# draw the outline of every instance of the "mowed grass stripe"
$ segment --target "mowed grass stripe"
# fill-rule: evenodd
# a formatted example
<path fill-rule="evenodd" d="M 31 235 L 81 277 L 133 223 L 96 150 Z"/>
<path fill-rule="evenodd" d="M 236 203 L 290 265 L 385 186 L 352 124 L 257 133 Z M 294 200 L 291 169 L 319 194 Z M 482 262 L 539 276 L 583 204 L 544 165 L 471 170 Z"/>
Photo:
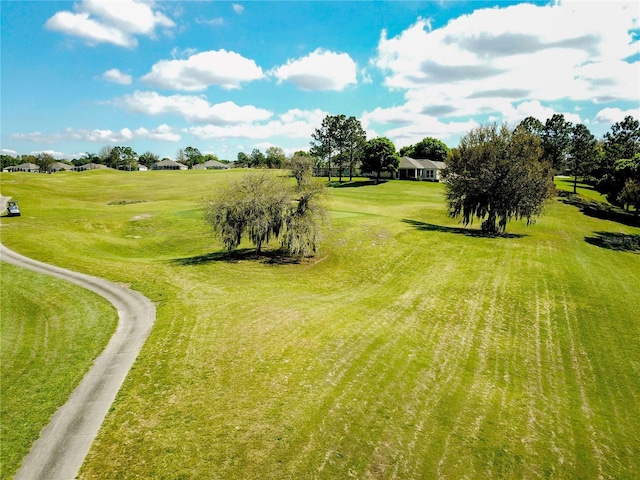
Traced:
<path fill-rule="evenodd" d="M 82 478 L 134 478 L 417 478 L 566 478 L 585 477 L 634 478 L 640 471 L 640 447 L 636 437 L 640 427 L 640 323 L 635 309 L 640 302 L 640 254 L 603 249 L 584 241 L 596 232 L 640 233 L 640 229 L 583 215 L 576 207 L 554 201 L 537 225 L 510 224 L 511 238 L 491 238 L 469 235 L 445 214 L 442 185 L 408 182 L 329 190 L 332 222 L 318 259 L 298 265 L 219 260 L 219 246 L 201 223 L 197 207 L 203 196 L 239 173 L 164 172 L 150 177 L 108 172 L 90 176 L 11 176 L 14 196 L 42 195 L 43 201 L 20 223 L 3 224 L 3 240 L 17 250 L 42 255 L 38 248 L 53 237 L 66 239 L 65 249 L 54 244 L 46 254 L 61 263 L 132 285 L 157 302 L 157 322 L 83 468 Z M 68 184 L 72 193 L 65 201 L 65 214 L 47 197 Z M 116 205 L 108 202 L 129 199 L 144 202 Z M 24 237 L 19 248 L 16 225 Z"/>

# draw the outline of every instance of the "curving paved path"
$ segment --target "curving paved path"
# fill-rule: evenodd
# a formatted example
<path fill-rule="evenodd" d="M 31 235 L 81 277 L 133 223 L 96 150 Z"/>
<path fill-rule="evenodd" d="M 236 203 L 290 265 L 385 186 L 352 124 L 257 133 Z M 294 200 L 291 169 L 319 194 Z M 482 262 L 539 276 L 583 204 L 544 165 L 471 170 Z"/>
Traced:
<path fill-rule="evenodd" d="M 16 480 L 71 480 L 75 478 L 106 415 L 148 335 L 155 320 L 155 306 L 145 297 L 139 293 L 105 280 L 50 265 L 19 255 L 0 244 L 0 260 L 71 282 L 99 294 L 108 300 L 117 308 L 119 319 L 117 330 L 106 347 L 64 405 L 60 407 L 32 447 L 14 478 Z M 0 211 L 4 211 L 7 197 L 2 197 Z"/>

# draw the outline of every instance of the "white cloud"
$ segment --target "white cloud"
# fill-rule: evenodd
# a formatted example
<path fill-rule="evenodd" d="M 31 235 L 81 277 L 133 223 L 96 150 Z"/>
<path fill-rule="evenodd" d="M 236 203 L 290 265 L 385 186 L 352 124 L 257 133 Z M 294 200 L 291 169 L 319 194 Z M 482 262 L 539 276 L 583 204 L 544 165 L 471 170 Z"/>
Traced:
<path fill-rule="evenodd" d="M 214 125 L 235 125 L 267 120 L 273 115 L 270 111 L 249 105 L 245 106 L 240 106 L 230 101 L 211 105 L 206 98 L 199 96 L 177 95 L 163 96 L 155 92 L 134 91 L 134 93 L 117 100 L 114 103 L 131 111 L 148 115 L 172 114 L 181 116 L 190 123 L 208 123 Z"/>
<path fill-rule="evenodd" d="M 313 132 L 321 123 L 327 113 L 319 109 L 309 110 L 292 109 L 279 116 L 275 119 L 267 122 L 251 121 L 242 124 L 228 125 L 206 125 L 187 128 L 182 131 L 204 140 L 238 138 L 256 140 L 266 140 L 278 137 L 292 139 L 310 139 Z"/>
<path fill-rule="evenodd" d="M 48 154 L 52 156 L 53 158 L 60 159 L 65 158 L 65 157 L 64 153 L 58 151 L 52 150 L 38 150 L 34 151 L 31 151 L 29 154 L 34 156 L 40 154 Z"/>
<path fill-rule="evenodd" d="M 599 111 L 595 116 L 594 123 L 608 125 L 612 125 L 616 123 L 621 122 L 625 117 L 630 116 L 634 117 L 636 119 L 640 119 L 640 108 L 631 109 L 627 110 L 622 110 L 619 108 L 612 108 L 608 107 Z"/>
<path fill-rule="evenodd" d="M 153 10 L 153 4 L 136 0 L 120 0 L 116 1 L 94 0 L 85 0 L 73 6 L 77 12 L 63 11 L 58 12 L 48 19 L 45 26 L 50 29 L 81 38 L 91 45 L 103 43 L 109 43 L 131 49 L 137 45 L 136 35 L 154 36 L 156 27 L 163 27 L 170 28 L 175 26 L 174 22 L 158 10 Z"/>
<path fill-rule="evenodd" d="M 183 91 L 202 91 L 213 85 L 219 86 L 226 89 L 237 89 L 244 83 L 264 78 L 264 74 L 261 68 L 252 60 L 244 57 L 237 53 L 223 50 L 209 51 L 194 54 L 185 59 L 162 60 L 153 65 L 151 72 L 141 78 L 144 82 L 157 87 Z"/>
<path fill-rule="evenodd" d="M 240 4 L 232 4 L 232 7 L 235 13 L 239 15 L 243 13 L 245 8 Z"/>
<path fill-rule="evenodd" d="M 356 76 L 357 69 L 356 64 L 347 53 L 337 53 L 320 49 L 318 49 L 307 56 L 293 60 L 289 60 L 286 64 L 276 68 L 270 73 L 280 81 L 288 81 L 294 84 L 299 88 L 306 91 L 327 90 L 335 90 L 340 91 L 349 85 L 357 83 Z"/>
<path fill-rule="evenodd" d="M 131 75 L 123 73 L 118 69 L 114 68 L 106 71 L 103 73 L 102 78 L 107 81 L 123 85 L 129 85 L 132 83 L 132 79 Z"/>
<path fill-rule="evenodd" d="M 376 126 L 384 126 L 384 135 L 391 139 L 397 148 L 416 143 L 426 137 L 434 137 L 443 140 L 454 139 L 478 125 L 474 120 L 442 122 L 437 117 L 419 112 L 410 110 L 410 104 L 397 107 L 385 108 L 379 107 L 372 111 L 364 113 L 361 120 L 363 127 L 366 131 L 369 138 L 379 136 Z"/>
<path fill-rule="evenodd" d="M 0 151 L 3 155 L 16 156 L 18 155 L 18 152 L 14 150 L 4 148 L 0 150 Z"/>
<path fill-rule="evenodd" d="M 53 144 L 59 142 L 61 138 L 60 134 L 45 133 L 38 131 L 34 132 L 26 133 L 14 133 L 10 135 L 10 139 L 19 140 L 32 141 L 38 143 Z"/>
<path fill-rule="evenodd" d="M 199 17 L 194 21 L 198 24 L 213 26 L 219 26 L 224 25 L 225 22 L 223 17 L 217 17 L 211 18 Z"/>
<path fill-rule="evenodd" d="M 96 142 L 101 143 L 124 143 L 139 139 L 145 139 L 167 141 L 175 142 L 181 140 L 181 136 L 171 127 L 165 124 L 163 124 L 152 130 L 143 127 L 133 130 L 126 128 L 116 131 L 109 129 L 78 129 L 68 128 L 63 133 L 43 134 L 41 132 L 21 133 L 11 135 L 12 139 L 32 141 L 38 143 L 57 143 L 64 140 Z"/>
<path fill-rule="evenodd" d="M 385 83 L 389 88 L 405 90 L 406 104 L 402 111 L 452 118 L 489 115 L 509 121 L 516 120 L 528 108 L 545 115 L 549 110 L 541 102 L 558 104 L 566 101 L 605 102 L 620 100 L 637 101 L 640 81 L 640 62 L 629 63 L 627 59 L 638 52 L 638 41 L 631 32 L 638 28 L 640 7 L 630 2 L 564 2 L 542 6 L 522 4 L 500 8 L 484 8 L 454 19 L 441 28 L 432 29 L 428 20 L 421 19 L 392 39 L 382 32 L 376 57 L 370 61 L 386 75 Z"/>
<path fill-rule="evenodd" d="M 67 34 L 84 38 L 90 45 L 101 43 L 111 43 L 115 45 L 130 48 L 136 46 L 137 42 L 134 38 L 119 30 L 113 27 L 107 26 L 90 18 L 88 13 L 75 13 L 63 11 L 57 13 L 46 22 L 46 27 L 50 29 L 60 31 Z"/>

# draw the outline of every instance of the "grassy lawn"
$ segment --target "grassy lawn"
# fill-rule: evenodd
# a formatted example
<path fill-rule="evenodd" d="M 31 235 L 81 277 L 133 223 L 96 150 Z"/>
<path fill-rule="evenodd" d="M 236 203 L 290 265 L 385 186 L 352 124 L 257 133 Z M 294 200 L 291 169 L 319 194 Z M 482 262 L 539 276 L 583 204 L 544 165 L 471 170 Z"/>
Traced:
<path fill-rule="evenodd" d="M 0 479 L 11 478 L 43 428 L 59 406 L 63 404 L 89 368 L 93 360 L 102 350 L 115 330 L 117 312 L 110 304 L 93 293 L 62 281 L 28 271 L 5 263 L 0 263 L 0 367 L 1 387 L 0 418 Z"/>
<path fill-rule="evenodd" d="M 537 224 L 511 223 L 508 237 L 486 238 L 446 217 L 442 185 L 401 181 L 330 189 L 331 226 L 317 258 L 298 265 L 241 256 L 226 258 L 203 224 L 199 204 L 206 194 L 243 172 L 94 172 L 49 175 L 1 174 L 3 194 L 18 198 L 24 217 L 2 221 L 2 242 L 22 254 L 131 285 L 157 303 L 157 322 L 83 466 L 81 478 L 331 479 L 336 478 L 637 478 L 640 474 L 640 317 L 640 251 L 594 241 L 608 234 L 637 239 L 640 228 L 583 214 L 576 206 L 555 200 Z"/>

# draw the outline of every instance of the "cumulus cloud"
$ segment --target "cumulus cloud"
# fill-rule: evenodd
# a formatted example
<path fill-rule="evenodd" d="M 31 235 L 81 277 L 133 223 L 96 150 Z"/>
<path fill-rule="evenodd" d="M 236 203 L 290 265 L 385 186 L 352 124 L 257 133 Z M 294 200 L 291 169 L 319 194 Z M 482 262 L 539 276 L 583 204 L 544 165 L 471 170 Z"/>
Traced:
<path fill-rule="evenodd" d="M 320 124 L 327 113 L 319 109 L 309 110 L 292 109 L 267 122 L 255 121 L 232 125 L 212 125 L 196 126 L 184 129 L 182 131 L 202 140 L 224 139 L 235 138 L 257 140 L 265 140 L 276 137 L 282 137 L 292 139 L 308 139 L 314 131 Z"/>
<path fill-rule="evenodd" d="M 150 85 L 162 88 L 184 91 L 202 91 L 213 85 L 228 89 L 237 89 L 244 83 L 264 78 L 264 74 L 261 68 L 252 60 L 248 59 L 237 53 L 222 50 L 208 51 L 194 54 L 185 59 L 162 60 L 153 65 L 151 72 L 142 77 L 142 81 Z"/>
<path fill-rule="evenodd" d="M 75 12 L 67 11 L 61 11 L 54 14 L 45 24 L 46 28 L 64 33 L 64 34 L 81 38 L 91 45 L 103 43 L 108 43 L 123 47 L 130 48 L 137 46 L 136 35 L 154 36 L 156 28 L 161 27 L 170 28 L 175 26 L 174 22 L 158 10 L 154 10 L 152 4 L 136 0 L 105 1 L 101 0 L 85 0 L 74 5 Z"/>
<path fill-rule="evenodd" d="M 370 62 L 382 71 L 388 88 L 405 90 L 405 111 L 441 117 L 484 116 L 492 114 L 510 121 L 520 115 L 522 109 L 536 105 L 540 115 L 547 113 L 541 102 L 556 103 L 566 100 L 596 102 L 637 101 L 640 81 L 640 62 L 628 60 L 637 55 L 639 40 L 632 33 L 638 29 L 640 8 L 636 4 L 621 2 L 577 2 L 566 1 L 543 5 L 521 4 L 499 8 L 484 8 L 454 19 L 441 28 L 433 29 L 430 21 L 421 18 L 397 36 L 391 37 L 383 30 L 379 41 L 377 55 Z"/>
<path fill-rule="evenodd" d="M 14 150 L 4 148 L 0 150 L 0 151 L 3 155 L 16 156 L 18 155 L 18 152 Z"/>
<path fill-rule="evenodd" d="M 20 140 L 36 142 L 37 143 L 52 144 L 56 143 L 60 141 L 62 137 L 59 133 L 45 133 L 38 131 L 34 132 L 26 133 L 14 133 L 10 135 L 10 138 L 14 140 Z"/>
<path fill-rule="evenodd" d="M 230 101 L 214 104 L 209 103 L 207 99 L 201 96 L 179 95 L 164 96 L 152 91 L 135 91 L 134 93 L 117 100 L 114 103 L 131 111 L 148 115 L 172 114 L 181 116 L 190 123 L 208 123 L 214 125 L 230 125 L 247 123 L 266 120 L 272 116 L 272 112 L 249 105 L 245 106 L 240 106 Z"/>
<path fill-rule="evenodd" d="M 608 125 L 612 125 L 616 123 L 621 122 L 625 117 L 630 116 L 634 117 L 636 119 L 640 119 L 640 108 L 636 108 L 627 110 L 623 110 L 619 108 L 608 108 L 601 109 L 595 116 L 594 123 Z"/>
<path fill-rule="evenodd" d="M 60 159 L 61 159 L 65 157 L 64 153 L 58 151 L 52 150 L 34 150 L 36 151 L 32 151 L 28 154 L 32 155 L 45 154 L 51 155 L 53 158 Z"/>
<path fill-rule="evenodd" d="M 114 68 L 106 71 L 103 73 L 102 78 L 107 81 L 118 84 L 125 85 L 129 85 L 132 83 L 132 79 L 131 75 L 123 73 L 118 69 Z"/>
<path fill-rule="evenodd" d="M 143 127 L 133 130 L 126 128 L 120 130 L 102 129 L 77 129 L 69 128 L 60 133 L 48 134 L 44 134 L 40 132 L 24 133 L 18 133 L 11 135 L 12 139 L 32 141 L 38 143 L 55 143 L 66 140 L 81 141 L 86 141 L 98 143 L 109 143 L 113 144 L 129 142 L 138 139 L 145 139 L 175 142 L 181 140 L 180 134 L 176 132 L 174 128 L 164 124 L 152 129 L 148 129 Z"/>
<path fill-rule="evenodd" d="M 333 90 L 340 91 L 349 85 L 356 83 L 357 65 L 347 53 L 337 53 L 321 49 L 318 49 L 306 56 L 298 59 L 289 60 L 286 64 L 274 69 L 271 74 L 277 78 L 279 82 L 286 81 L 293 83 L 299 88 L 306 91 L 319 91 Z"/>

